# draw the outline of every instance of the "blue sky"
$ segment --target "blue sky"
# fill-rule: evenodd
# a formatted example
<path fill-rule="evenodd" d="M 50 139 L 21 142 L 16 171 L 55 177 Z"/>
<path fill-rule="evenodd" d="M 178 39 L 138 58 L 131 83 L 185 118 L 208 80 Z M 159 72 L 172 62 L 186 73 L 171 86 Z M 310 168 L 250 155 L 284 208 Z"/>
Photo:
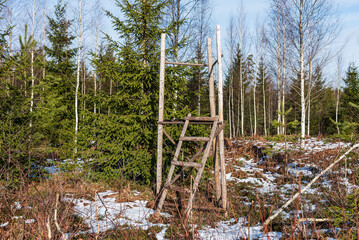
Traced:
<path fill-rule="evenodd" d="M 356 65 L 359 65 L 359 0 L 333 0 L 333 4 L 338 7 L 339 14 L 341 18 L 343 28 L 338 40 L 338 44 L 333 48 L 337 48 L 346 42 L 346 45 L 343 52 L 343 70 L 345 71 L 350 62 L 355 62 Z M 213 0 L 215 4 L 213 15 L 213 19 L 214 23 L 220 24 L 223 31 L 222 38 L 225 37 L 227 27 L 230 16 L 234 16 L 237 15 L 241 0 Z M 266 16 L 268 9 L 269 9 L 268 0 L 243 0 L 243 6 L 249 31 L 255 31 L 256 18 L 263 20 Z M 330 74 L 335 74 L 331 69 L 335 68 L 335 64 L 329 64 L 328 66 Z"/>
<path fill-rule="evenodd" d="M 221 25 L 222 33 L 222 41 L 223 45 L 222 47 L 225 53 L 226 32 L 229 20 L 231 16 L 236 17 L 241 1 L 243 2 L 243 6 L 246 17 L 246 21 L 250 35 L 254 35 L 256 20 L 258 19 L 263 21 L 266 17 L 269 6 L 269 0 L 212 0 L 214 4 L 213 13 L 213 30 L 217 24 Z M 338 6 L 338 11 L 341 18 L 343 28 L 337 44 L 334 48 L 337 48 L 346 42 L 346 46 L 343 52 L 343 70 L 344 72 L 350 62 L 355 62 L 356 65 L 359 65 L 359 0 L 332 0 L 334 5 Z M 115 7 L 115 0 L 99 0 L 104 9 L 110 10 L 114 14 L 118 16 L 120 15 L 119 8 Z M 108 33 L 113 32 L 111 24 L 106 16 L 102 16 L 102 25 L 101 30 Z M 330 64 L 327 68 L 330 75 L 334 75 L 335 69 L 336 68 L 334 64 Z M 76 5 L 78 0 L 68 0 L 69 4 Z M 94 0 L 83 0 L 91 5 L 96 1 Z M 47 4 L 50 12 L 54 9 L 52 4 Z M 87 40 L 91 42 L 91 37 Z M 52 2 L 56 2 L 56 0 L 51 0 Z"/>

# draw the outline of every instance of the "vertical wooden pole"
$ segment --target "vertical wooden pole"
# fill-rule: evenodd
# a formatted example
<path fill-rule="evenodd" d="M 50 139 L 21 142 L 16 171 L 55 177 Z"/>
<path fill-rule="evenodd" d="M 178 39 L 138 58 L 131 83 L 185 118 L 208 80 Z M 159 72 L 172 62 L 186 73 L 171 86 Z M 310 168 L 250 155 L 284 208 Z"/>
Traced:
<path fill-rule="evenodd" d="M 217 25 L 216 34 L 217 46 L 218 68 L 218 101 L 219 117 L 219 121 L 223 123 L 224 125 L 223 114 L 223 85 L 222 64 L 221 44 L 220 39 L 220 27 L 221 26 Z M 219 135 L 219 150 L 221 165 L 221 172 L 222 194 L 222 207 L 227 210 L 227 198 L 226 177 L 225 163 L 224 146 L 224 130 L 222 130 Z"/>
<path fill-rule="evenodd" d="M 159 94 L 159 113 L 158 122 L 162 122 L 164 118 L 164 106 L 165 74 L 165 64 L 166 34 L 162 32 L 161 37 L 161 44 L 160 65 L 160 82 L 159 87 L 160 85 Z M 162 167 L 163 157 L 162 153 L 163 149 L 163 125 L 159 123 L 158 126 L 158 132 L 157 153 L 157 158 L 156 187 L 156 191 L 157 195 L 160 192 L 162 180 Z"/>
<path fill-rule="evenodd" d="M 208 60 L 209 82 L 209 93 L 210 109 L 211 117 L 215 117 L 216 116 L 215 95 L 214 76 L 213 69 L 213 62 L 212 43 L 212 39 L 208 37 L 207 42 L 207 50 Z M 218 146 L 218 141 L 216 141 L 216 137 L 213 141 L 213 148 L 214 168 L 215 182 L 216 196 L 217 200 L 219 200 L 221 196 L 221 189 L 219 173 L 219 167 Z"/>
<path fill-rule="evenodd" d="M 216 113 L 215 104 L 215 96 L 214 79 L 214 75 L 212 67 L 213 67 L 213 63 L 212 44 L 212 40 L 213 39 L 209 38 L 207 40 L 207 44 L 208 62 L 209 80 L 209 91 L 210 109 L 211 117 L 215 117 Z"/>

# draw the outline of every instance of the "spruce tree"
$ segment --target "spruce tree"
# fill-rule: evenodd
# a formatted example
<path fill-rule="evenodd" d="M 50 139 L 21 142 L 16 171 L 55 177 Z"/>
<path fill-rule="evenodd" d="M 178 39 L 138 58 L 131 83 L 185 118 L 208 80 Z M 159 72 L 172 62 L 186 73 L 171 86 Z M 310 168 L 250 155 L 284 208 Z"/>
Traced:
<path fill-rule="evenodd" d="M 73 112 L 74 92 L 74 73 L 75 67 L 74 58 L 77 49 L 71 48 L 74 37 L 70 32 L 71 21 L 67 20 L 66 15 L 67 4 L 59 0 L 55 7 L 54 18 L 48 17 L 49 25 L 49 29 L 46 33 L 49 41 L 49 46 L 45 46 L 46 55 L 48 60 L 47 63 L 46 77 L 41 83 L 40 87 L 44 89 L 42 96 L 42 101 L 36 114 L 38 121 L 38 133 L 37 137 L 46 143 L 50 144 L 51 148 L 61 147 L 63 151 L 72 149 L 64 146 L 73 142 L 74 110 Z"/>
<path fill-rule="evenodd" d="M 346 72 L 346 76 L 344 80 L 345 85 L 343 89 L 343 95 L 341 99 L 341 107 L 340 111 L 342 116 L 342 120 L 351 122 L 356 121 L 357 121 L 357 118 L 358 110 L 350 105 L 350 102 L 355 104 L 359 104 L 359 76 L 358 67 L 355 66 L 354 63 L 351 63 L 348 68 Z"/>
<path fill-rule="evenodd" d="M 263 59 L 262 57 L 258 65 L 257 76 L 257 90 L 256 88 L 257 94 L 258 103 L 257 106 L 257 110 L 258 124 L 257 122 L 259 133 L 265 135 L 265 131 L 269 132 L 270 121 L 269 120 L 269 112 L 270 108 L 269 103 L 270 90 L 272 86 L 271 85 L 268 71 Z M 264 125 L 265 125 L 267 129 L 266 131 Z"/>
<path fill-rule="evenodd" d="M 122 41 L 116 41 L 108 37 L 109 44 L 116 58 L 112 60 L 100 57 L 95 61 L 97 70 L 102 81 L 112 80 L 115 87 L 110 101 L 101 101 L 108 97 L 104 95 L 97 97 L 98 102 L 105 102 L 112 111 L 94 115 L 94 140 L 97 150 L 94 163 L 97 170 L 107 178 L 117 178 L 123 176 L 127 178 L 140 180 L 147 184 L 154 176 L 157 129 L 158 102 L 159 62 L 159 41 L 161 34 L 165 29 L 161 25 L 161 20 L 163 16 L 163 12 L 166 2 L 158 0 L 115 1 L 125 20 L 121 20 L 109 11 L 105 11 L 107 15 L 111 19 L 115 30 Z M 170 107 L 166 106 L 166 110 L 173 109 L 173 105 Z M 179 87 L 172 83 L 173 88 Z M 182 107 L 178 104 L 177 108 Z"/>

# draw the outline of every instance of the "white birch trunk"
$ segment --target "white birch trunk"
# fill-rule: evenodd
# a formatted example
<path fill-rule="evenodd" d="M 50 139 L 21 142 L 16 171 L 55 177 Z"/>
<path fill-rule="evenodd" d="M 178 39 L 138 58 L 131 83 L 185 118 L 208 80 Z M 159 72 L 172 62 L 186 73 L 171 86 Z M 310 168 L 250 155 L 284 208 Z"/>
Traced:
<path fill-rule="evenodd" d="M 258 28 L 257 26 L 256 33 L 256 51 L 255 68 L 254 80 L 253 93 L 253 97 L 254 115 L 254 135 L 257 135 L 257 112 L 256 97 L 256 93 L 257 75 L 258 66 L 259 44 L 259 37 Z"/>
<path fill-rule="evenodd" d="M 9 55 L 12 56 L 12 43 L 13 31 L 11 27 L 9 37 Z M 13 24 L 13 0 L 11 0 L 10 5 L 10 25 L 12 28 Z M 13 84 L 13 85 L 16 83 L 12 82 L 13 74 L 14 69 L 12 69 L 12 73 L 10 77 L 9 75 L 8 82 L 9 84 Z M 7 91 L 8 93 L 10 92 L 8 91 Z"/>
<path fill-rule="evenodd" d="M 285 113 L 285 94 L 286 74 L 286 35 L 285 16 L 285 5 L 284 7 L 285 2 L 283 0 L 282 5 L 282 31 L 283 36 L 282 55 L 282 105 L 281 103 L 282 107 L 281 112 L 284 113 Z M 285 134 L 286 130 L 285 128 L 286 122 L 285 124 L 286 118 L 285 120 L 286 116 L 283 113 L 282 117 L 282 134 Z"/>
<path fill-rule="evenodd" d="M 340 96 L 340 88 L 341 70 L 341 66 L 342 62 L 341 57 L 338 57 L 337 62 L 337 81 L 336 98 L 336 102 L 335 119 L 336 123 L 338 123 L 339 104 Z M 340 130 L 338 125 L 336 125 L 338 134 L 340 134 Z"/>
<path fill-rule="evenodd" d="M 99 9 L 100 9 L 99 5 L 99 1 L 97 0 L 97 4 L 96 21 L 96 28 L 95 45 L 95 56 L 97 59 L 98 55 L 98 38 L 99 20 Z M 94 103 L 94 107 L 93 111 L 95 115 L 96 113 L 96 106 L 97 88 L 97 69 L 95 69 L 94 72 L 93 80 L 94 84 L 94 93 L 95 99 Z"/>
<path fill-rule="evenodd" d="M 46 31 L 46 16 L 45 11 L 46 13 L 45 8 L 46 8 L 44 4 L 43 15 L 43 35 L 42 50 L 42 54 L 45 61 L 45 47 Z M 43 73 L 42 71 L 43 76 L 42 77 L 44 81 L 45 79 L 46 73 L 46 69 L 44 65 L 43 69 Z M 44 92 L 44 87 L 43 90 Z"/>
<path fill-rule="evenodd" d="M 301 85 L 300 89 L 301 107 L 301 147 L 304 148 L 305 144 L 304 140 L 305 136 L 305 125 L 306 121 L 305 120 L 306 116 L 305 101 L 305 89 L 304 68 L 304 45 L 303 40 L 304 42 L 303 23 L 303 0 L 300 0 L 300 20 L 299 25 L 300 55 L 300 81 Z"/>
<path fill-rule="evenodd" d="M 309 63 L 309 67 L 308 76 L 309 74 L 308 81 L 308 93 L 307 99 L 308 97 L 307 114 L 307 134 L 309 137 L 310 133 L 310 123 L 311 105 L 311 97 L 312 79 L 312 62 L 311 57 L 310 55 Z"/>
<path fill-rule="evenodd" d="M 263 96 L 263 111 L 264 127 L 264 134 L 267 138 L 267 123 L 266 110 L 267 112 L 266 107 L 266 102 L 265 85 L 265 81 L 264 76 L 265 78 L 264 71 L 264 62 L 263 60 L 262 71 L 262 76 L 263 82 L 262 86 Z"/>
<path fill-rule="evenodd" d="M 82 0 L 79 0 L 79 23 L 78 42 L 78 47 L 77 66 L 77 74 L 76 81 L 75 100 L 75 141 L 74 139 L 75 147 L 74 152 L 77 153 L 77 139 L 79 122 L 78 105 L 78 97 L 80 78 L 80 74 L 81 54 L 81 46 L 82 28 L 81 30 L 82 22 Z"/>
<path fill-rule="evenodd" d="M 34 101 L 34 90 L 35 84 L 34 67 L 34 47 L 36 46 L 33 46 L 31 50 L 31 92 L 30 109 L 30 115 L 33 111 Z M 34 41 L 35 22 L 35 0 L 33 0 L 33 7 L 32 24 L 32 41 Z M 32 118 L 30 121 L 30 127 L 32 127 Z"/>
<path fill-rule="evenodd" d="M 280 43 L 281 39 L 280 34 L 280 26 L 279 17 L 278 17 L 277 36 L 277 68 L 277 91 L 278 95 L 277 106 L 277 120 L 279 124 L 281 121 L 281 113 L 280 115 L 281 109 L 281 80 L 280 59 Z M 280 135 L 281 133 L 281 128 L 279 125 L 277 128 L 277 134 Z"/>

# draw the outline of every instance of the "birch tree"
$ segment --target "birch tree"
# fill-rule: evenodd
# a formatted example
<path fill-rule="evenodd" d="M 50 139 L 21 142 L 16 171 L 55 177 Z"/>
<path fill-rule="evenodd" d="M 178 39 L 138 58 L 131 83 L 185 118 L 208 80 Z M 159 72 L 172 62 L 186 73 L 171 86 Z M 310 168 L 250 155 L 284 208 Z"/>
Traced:
<path fill-rule="evenodd" d="M 35 84 L 34 65 L 34 55 L 35 47 L 34 45 L 31 49 L 31 91 L 30 110 L 30 115 L 33 111 L 34 101 L 34 92 Z M 36 2 L 37 1 L 33 0 L 32 23 L 32 32 L 31 37 L 33 42 L 34 41 L 35 27 L 35 8 Z M 30 127 L 32 127 L 32 121 L 30 121 Z"/>
<path fill-rule="evenodd" d="M 244 95 L 243 74 L 243 64 L 241 60 L 239 63 L 239 78 L 240 94 L 238 95 L 240 99 L 239 99 L 238 103 L 240 104 L 240 111 L 238 111 L 238 123 L 240 122 L 241 137 L 242 136 L 244 136 Z M 239 10 L 238 17 L 238 21 L 239 47 L 239 48 L 243 54 L 244 52 L 245 47 L 246 29 L 246 24 L 245 26 L 246 17 L 243 6 L 243 1 L 241 1 L 241 4 Z"/>
<path fill-rule="evenodd" d="M 233 90 L 233 74 L 230 74 L 229 78 L 228 89 L 228 114 L 229 130 L 230 138 L 231 140 L 233 136 L 236 136 L 235 122 L 234 119 L 234 100 L 233 95 L 234 97 Z M 233 55 L 234 49 L 234 45 L 236 45 L 235 40 L 235 30 L 234 21 L 233 17 L 231 17 L 229 22 L 228 31 L 227 29 L 228 34 L 229 56 L 229 63 L 228 72 L 234 71 L 233 70 L 233 62 L 234 60 Z"/>
<path fill-rule="evenodd" d="M 75 147 L 74 151 L 76 154 L 77 150 L 77 146 L 76 148 L 77 142 L 78 129 L 79 123 L 78 104 L 78 99 L 80 80 L 80 74 L 81 56 L 81 52 L 82 28 L 82 0 L 79 0 L 79 17 L 78 36 L 78 44 L 77 63 L 76 83 L 75 96 L 75 139 L 74 141 Z"/>
<path fill-rule="evenodd" d="M 300 95 L 301 117 L 301 147 L 304 147 L 304 140 L 306 133 L 306 107 L 305 84 L 305 72 L 310 61 L 312 61 L 314 53 L 318 55 L 320 53 L 324 55 L 328 52 L 326 49 L 334 40 L 338 32 L 338 23 L 334 22 L 333 8 L 329 0 L 288 0 L 288 12 L 287 10 L 288 28 L 291 33 L 291 43 L 293 47 L 293 51 L 296 61 L 294 70 L 297 71 L 300 82 Z M 316 43 L 314 52 L 309 51 L 312 41 L 310 37 L 316 37 L 315 41 Z"/>
<path fill-rule="evenodd" d="M 336 96 L 336 100 L 335 117 L 335 122 L 337 123 L 336 127 L 337 129 L 337 133 L 340 134 L 340 131 L 338 123 L 339 104 L 340 100 L 340 84 L 342 76 L 342 57 L 339 55 L 336 62 L 337 64 L 337 79 Z"/>

